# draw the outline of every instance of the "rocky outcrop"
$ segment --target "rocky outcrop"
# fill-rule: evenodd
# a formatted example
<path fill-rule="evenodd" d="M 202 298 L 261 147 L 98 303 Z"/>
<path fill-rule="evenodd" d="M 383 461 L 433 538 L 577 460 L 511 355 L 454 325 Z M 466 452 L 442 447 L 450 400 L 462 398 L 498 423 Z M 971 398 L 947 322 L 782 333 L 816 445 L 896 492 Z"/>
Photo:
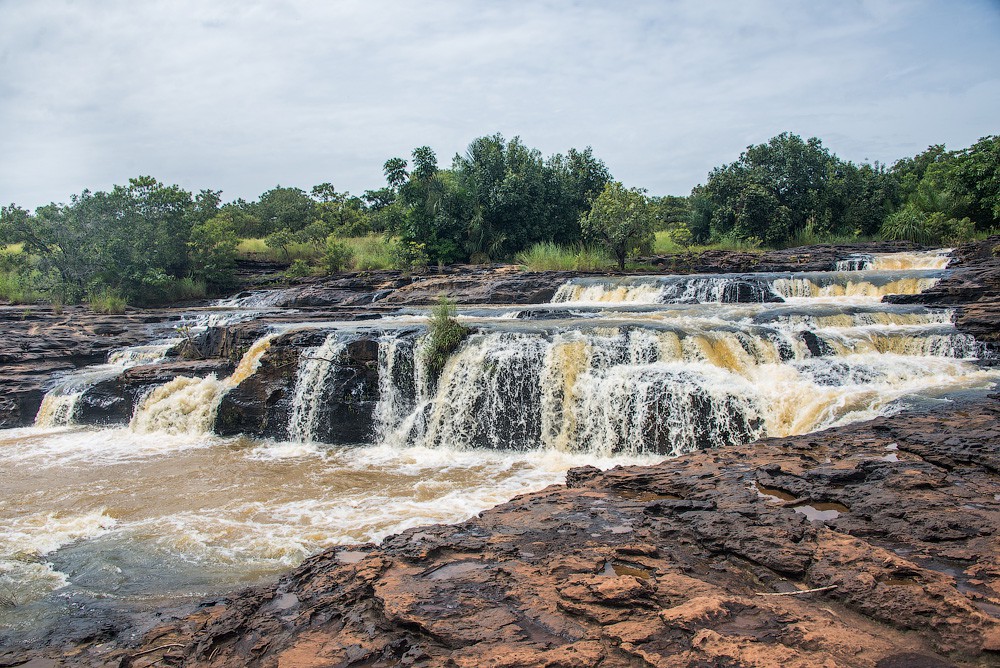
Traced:
<path fill-rule="evenodd" d="M 373 412 L 378 398 L 377 339 L 371 335 L 359 336 L 346 344 L 342 352 L 330 359 L 321 359 L 315 349 L 322 345 L 328 333 L 319 329 L 294 332 L 274 338 L 257 371 L 224 396 L 218 409 L 214 431 L 221 435 L 246 434 L 252 436 L 281 439 L 289 438 L 288 428 L 293 409 L 297 370 L 304 355 L 312 355 L 319 364 L 330 364 L 329 379 L 318 388 L 322 395 L 309 399 L 317 409 L 315 439 L 322 442 L 355 444 L 372 440 Z"/>
<path fill-rule="evenodd" d="M 136 645 L 108 653 L 105 646 L 88 647 L 67 662 L 146 667 L 153 661 L 182 666 L 358 666 L 362 665 L 459 666 L 987 666 L 1000 662 L 1000 397 L 959 405 L 924 414 L 904 414 L 826 432 L 691 454 L 655 466 L 618 468 L 605 472 L 589 467 L 569 471 L 567 484 L 524 495 L 458 525 L 422 527 L 387 538 L 382 544 L 330 549 L 307 561 L 276 584 L 206 603 L 193 615 L 155 627 Z"/>
<path fill-rule="evenodd" d="M 111 351 L 127 346 L 146 342 L 170 331 L 180 317 L 180 312 L 171 310 L 149 311 L 133 311 L 120 315 L 97 315 L 82 307 L 66 307 L 62 313 L 56 313 L 48 307 L 0 307 L 0 380 L 4 392 L 0 396 L 0 429 L 32 424 L 48 385 L 56 374 L 104 362 Z"/>
<path fill-rule="evenodd" d="M 948 275 L 930 289 L 916 295 L 893 295 L 886 297 L 884 301 L 901 304 L 922 304 L 932 306 L 958 306 L 955 323 L 960 330 L 973 335 L 979 340 L 996 346 L 1000 344 L 1000 236 L 992 236 L 985 240 L 961 245 L 952 252 Z"/>
<path fill-rule="evenodd" d="M 910 242 L 887 241 L 840 245 L 822 244 L 771 251 L 747 251 L 711 250 L 695 253 L 690 252 L 641 258 L 640 261 L 651 264 L 660 271 L 673 274 L 712 273 L 783 272 L 809 272 L 834 270 L 838 262 L 852 257 L 875 253 L 909 252 L 922 249 L 921 245 Z"/>

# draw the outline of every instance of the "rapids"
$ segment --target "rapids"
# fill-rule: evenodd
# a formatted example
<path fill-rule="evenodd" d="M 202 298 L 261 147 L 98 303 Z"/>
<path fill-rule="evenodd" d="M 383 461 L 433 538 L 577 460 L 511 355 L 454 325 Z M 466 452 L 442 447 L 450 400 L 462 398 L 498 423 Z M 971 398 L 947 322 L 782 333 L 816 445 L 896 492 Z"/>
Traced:
<path fill-rule="evenodd" d="M 282 322 L 249 347 L 230 377 L 176 378 L 139 398 L 130 423 L 109 429 L 74 425 L 74 406 L 90 387 L 135 365 L 161 362 L 179 338 L 118 351 L 106 363 L 55 379 L 33 427 L 0 431 L 0 639 L 41 633 L 99 600 L 120 605 L 187 600 L 271 578 L 325 546 L 373 541 L 423 523 L 458 521 L 518 494 L 561 482 L 568 467 L 648 462 L 694 449 L 814 431 L 994 387 L 1000 373 L 982 362 L 990 353 L 972 338 L 955 330 L 949 310 L 880 303 L 882 295 L 926 290 L 946 272 L 947 255 L 936 253 L 859 257 L 826 273 L 572 279 L 558 289 L 550 304 L 461 307 L 459 318 L 473 330 L 435 380 L 427 371 L 424 309 L 402 309 L 395 315 L 364 322 Z M 256 375 L 269 356 L 288 353 L 288 334 L 311 331 L 314 344 L 294 352 L 298 364 L 288 370 L 284 438 L 222 437 L 213 434 L 216 415 L 228 394 Z M 258 317 L 284 297 L 276 291 L 235 297 L 184 324 L 187 333 Z M 329 442 L 332 403 L 371 420 L 364 442 Z M 367 363 L 376 381 L 343 381 L 352 364 L 350 346 L 367 342 L 378 352 Z"/>

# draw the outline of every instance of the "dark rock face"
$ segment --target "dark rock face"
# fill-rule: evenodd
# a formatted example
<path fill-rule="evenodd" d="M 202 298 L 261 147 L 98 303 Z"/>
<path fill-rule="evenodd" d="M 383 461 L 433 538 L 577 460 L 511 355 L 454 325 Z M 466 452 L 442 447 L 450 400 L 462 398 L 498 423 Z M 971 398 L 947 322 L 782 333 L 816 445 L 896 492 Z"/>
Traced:
<path fill-rule="evenodd" d="M 126 424 L 130 421 L 135 407 L 148 392 L 157 386 L 164 384 L 179 376 L 204 377 L 213 374 L 223 378 L 233 371 L 233 363 L 222 359 L 207 360 L 186 360 L 131 367 L 118 376 L 96 384 L 85 391 L 77 403 L 73 418 L 76 423 L 102 426 Z"/>
<path fill-rule="evenodd" d="M 1000 661 L 1000 502 L 996 497 L 1000 457 L 1000 396 L 974 404 L 958 405 L 927 414 L 903 414 L 828 432 L 691 454 L 653 466 L 570 470 L 567 483 L 517 498 L 458 525 L 411 529 L 375 545 L 331 549 L 311 558 L 276 584 L 208 603 L 186 619 L 163 622 L 135 646 L 106 653 L 108 645 L 85 647 L 68 662 L 143 665 L 138 659 L 188 666 L 364 665 L 461 666 L 987 666 Z"/>
<path fill-rule="evenodd" d="M 97 315 L 82 307 L 66 307 L 62 314 L 56 314 L 46 307 L 0 307 L 0 380 L 3 393 L 0 397 L 0 428 L 30 425 L 33 421 L 49 384 L 54 374 L 104 362 L 112 350 L 149 341 L 158 333 L 169 332 L 173 323 L 180 317 L 178 312 L 166 309 L 159 311 L 136 311 L 121 315 Z"/>
<path fill-rule="evenodd" d="M 337 278 L 309 279 L 288 289 L 276 305 L 295 307 L 349 306 L 353 307 L 423 305 L 434 304 L 442 295 L 463 304 L 530 304 L 547 302 L 563 282 L 575 274 L 571 272 L 527 273 L 512 265 L 484 267 L 462 266 L 445 268 L 441 272 L 422 275 L 404 276 L 397 272 L 369 272 Z"/>
<path fill-rule="evenodd" d="M 218 410 L 214 430 L 219 435 L 245 434 L 260 437 L 282 439 L 287 438 L 289 421 L 292 414 L 297 370 L 306 351 L 321 345 L 326 337 L 326 332 L 316 330 L 290 333 L 276 338 L 262 358 L 258 371 L 223 396 Z M 328 361 L 334 366 L 317 402 L 320 406 L 315 437 L 318 441 L 337 444 L 363 443 L 371 440 L 374 408 L 378 398 L 378 380 L 377 367 L 378 341 L 372 338 L 361 337 L 348 343 L 337 359 Z"/>

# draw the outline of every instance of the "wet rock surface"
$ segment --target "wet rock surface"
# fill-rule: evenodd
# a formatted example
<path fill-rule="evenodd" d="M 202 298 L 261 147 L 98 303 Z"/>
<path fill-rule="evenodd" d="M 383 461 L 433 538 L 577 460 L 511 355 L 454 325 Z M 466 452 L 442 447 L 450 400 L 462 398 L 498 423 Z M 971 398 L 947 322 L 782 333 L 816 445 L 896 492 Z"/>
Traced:
<path fill-rule="evenodd" d="M 175 310 L 135 311 L 120 315 L 96 315 L 84 307 L 66 307 L 62 313 L 55 313 L 49 307 L 0 306 L 0 389 L 0 428 L 20 426 L 32 423 L 48 385 L 56 374 L 104 362 L 110 352 L 123 347 L 147 342 L 159 333 L 168 333 L 180 317 L 180 312 Z"/>
<path fill-rule="evenodd" d="M 327 334 L 324 330 L 294 332 L 274 338 L 257 371 L 221 399 L 213 432 L 222 435 L 244 434 L 266 438 L 287 439 L 296 382 L 296 370 L 304 356 L 313 356 L 318 363 L 331 365 L 333 377 L 321 387 L 323 395 L 315 400 L 322 413 L 316 421 L 323 428 L 313 435 L 316 440 L 336 444 L 355 444 L 371 440 L 378 387 L 377 362 L 377 339 L 371 336 L 359 337 L 346 345 L 344 350 L 331 359 L 320 358 L 314 350 L 322 344 Z"/>
<path fill-rule="evenodd" d="M 874 253 L 908 252 L 923 249 L 921 245 L 910 242 L 887 241 L 839 245 L 823 244 L 772 251 L 746 251 L 710 250 L 697 253 L 682 253 L 644 258 L 640 260 L 650 263 L 660 271 L 673 274 L 771 272 L 809 272 L 834 270 L 839 261 Z"/>
<path fill-rule="evenodd" d="M 884 300 L 893 303 L 912 303 L 933 306 L 958 306 L 955 322 L 959 329 L 995 346 L 1000 344 L 1000 249 L 1000 236 L 993 236 L 985 240 L 966 244 L 956 248 L 951 255 L 950 274 L 930 289 L 915 295 L 894 295 Z"/>
<path fill-rule="evenodd" d="M 1000 659 L 1000 395 L 974 403 L 944 406 L 932 412 L 904 414 L 816 434 L 692 454 L 647 467 L 571 469 L 567 483 L 514 499 L 462 524 L 421 527 L 388 538 L 381 544 L 334 548 L 312 557 L 276 584 L 205 602 L 189 617 L 165 619 L 137 640 L 120 628 L 116 637 L 44 653 L 12 648 L 0 654 L 0 665 L 14 665 L 33 656 L 58 657 L 68 665 L 357 666 L 365 665 L 458 666 L 987 666 Z"/>

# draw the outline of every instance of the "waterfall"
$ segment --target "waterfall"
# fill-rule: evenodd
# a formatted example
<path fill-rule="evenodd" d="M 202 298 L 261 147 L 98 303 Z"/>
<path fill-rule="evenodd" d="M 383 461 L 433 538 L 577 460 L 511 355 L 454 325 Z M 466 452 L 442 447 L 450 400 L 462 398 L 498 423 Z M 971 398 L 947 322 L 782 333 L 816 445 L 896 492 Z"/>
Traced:
<path fill-rule="evenodd" d="M 930 269 L 793 273 L 769 273 L 739 276 L 649 276 L 614 278 L 578 278 L 569 280 L 557 289 L 551 303 L 608 306 L 616 304 L 636 305 L 671 304 L 715 304 L 780 302 L 789 299 L 859 299 L 876 301 L 889 294 L 916 294 L 933 286 L 941 277 L 941 270 Z"/>
<path fill-rule="evenodd" d="M 950 260 L 950 255 L 952 248 L 927 251 L 873 254 L 857 254 L 836 262 L 835 271 L 890 270 L 938 270 L 946 268 Z"/>
<path fill-rule="evenodd" d="M 182 434 L 197 435 L 209 432 L 223 395 L 255 373 L 275 334 L 269 334 L 260 338 L 245 352 L 233 373 L 225 379 L 218 379 L 214 373 L 204 378 L 179 376 L 165 384 L 154 388 L 136 407 L 129 427 L 136 433 L 164 432 L 171 434 Z"/>
<path fill-rule="evenodd" d="M 325 387 L 347 343 L 337 331 L 329 334 L 320 346 L 309 348 L 302 352 L 293 392 L 292 407 L 288 427 L 289 439 L 299 442 L 313 442 L 316 437 L 315 431 L 321 410 Z"/>
<path fill-rule="evenodd" d="M 404 427 L 403 423 L 414 414 L 417 403 L 425 392 L 418 391 L 418 387 L 426 381 L 417 369 L 419 362 L 415 353 L 415 341 L 414 337 L 389 334 L 379 338 L 378 359 L 378 400 L 374 412 L 374 434 L 377 441 L 382 442 L 393 441 L 397 442 L 406 440 L 407 436 L 397 437 L 402 431 L 408 432 L 413 428 L 413 419 Z"/>
<path fill-rule="evenodd" d="M 61 377 L 44 397 L 35 418 L 34 425 L 40 427 L 64 426 L 72 424 L 79 399 L 92 387 L 98 383 L 115 377 L 128 368 L 135 366 L 155 363 L 163 360 L 168 352 L 181 339 L 169 339 L 158 343 L 129 347 L 111 352 L 105 364 L 88 367 Z"/>
<path fill-rule="evenodd" d="M 780 278 L 773 281 L 772 288 L 775 293 L 786 299 L 797 298 L 825 298 L 854 297 L 878 299 L 890 294 L 916 294 L 930 288 L 937 283 L 939 277 L 903 277 L 885 282 L 858 280 L 839 281 L 830 279 L 815 279 L 811 277 L 798 277 Z"/>
<path fill-rule="evenodd" d="M 973 337 L 955 331 L 948 314 L 909 306 L 884 312 L 858 307 L 840 313 L 819 309 L 815 314 L 784 307 L 785 312 L 771 313 L 757 324 L 711 325 L 689 320 L 669 326 L 632 325 L 604 327 L 581 323 L 550 329 L 525 325 L 524 331 L 481 331 L 471 336 L 449 360 L 435 386 L 421 380 L 420 344 L 410 338 L 387 335 L 379 339 L 379 391 L 375 435 L 380 442 L 436 446 L 583 451 L 599 455 L 674 454 L 716 445 L 747 442 L 760 437 L 797 434 L 887 413 L 900 398 L 940 387 L 986 387 L 1000 375 L 963 362 L 989 354 Z"/>

